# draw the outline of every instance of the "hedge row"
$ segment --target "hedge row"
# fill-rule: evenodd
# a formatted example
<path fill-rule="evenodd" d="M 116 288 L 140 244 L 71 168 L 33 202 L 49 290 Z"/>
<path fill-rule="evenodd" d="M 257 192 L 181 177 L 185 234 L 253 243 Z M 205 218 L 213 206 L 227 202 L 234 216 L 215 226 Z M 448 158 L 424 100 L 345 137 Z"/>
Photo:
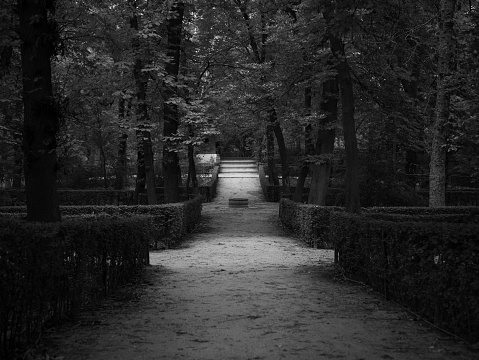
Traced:
<path fill-rule="evenodd" d="M 134 202 L 134 190 L 77 190 L 59 189 L 58 192 L 60 205 L 80 206 L 85 205 L 132 205 Z M 26 205 L 26 194 L 24 189 L 0 189 L 0 206 L 22 206 Z M 216 196 L 217 176 L 217 166 L 216 173 L 214 171 L 212 179 L 208 185 L 199 187 L 199 192 L 204 198 L 206 202 L 210 201 Z M 156 188 L 158 201 L 162 204 L 164 197 L 164 188 Z M 147 204 L 147 194 L 139 194 L 138 203 L 143 205 Z M 186 187 L 180 187 L 180 193 L 186 198 Z"/>
<path fill-rule="evenodd" d="M 339 264 L 349 273 L 368 283 L 377 291 L 384 293 L 387 297 L 405 305 L 438 325 L 448 329 L 472 342 L 479 341 L 479 248 L 479 224 L 472 224 L 444 222 L 402 220 L 388 221 L 341 212 L 333 212 L 331 216 L 330 238 L 339 254 Z"/>
<path fill-rule="evenodd" d="M 280 219 L 283 225 L 300 236 L 301 240 L 311 246 L 323 248 L 332 248 L 333 245 L 329 238 L 330 216 L 333 211 L 343 211 L 343 208 L 333 206 L 329 207 L 303 204 L 296 203 L 287 199 L 281 199 L 280 204 Z"/>
<path fill-rule="evenodd" d="M 342 208 L 305 205 L 283 199 L 280 203 L 280 216 L 282 222 L 310 243 L 317 237 L 317 241 L 321 246 L 327 238 L 326 245 L 335 247 L 335 260 L 350 274 L 369 284 L 375 289 L 443 327 L 474 342 L 479 340 L 479 247 L 479 207 L 409 208 L 375 208 L 363 209 L 363 215 L 345 213 Z"/>
<path fill-rule="evenodd" d="M 110 205 L 100 206 L 91 205 L 79 206 L 60 206 L 62 216 L 93 214 L 105 214 L 117 216 L 148 215 L 153 217 L 155 234 L 153 241 L 152 247 L 156 248 L 159 240 L 163 241 L 166 246 L 172 245 L 193 229 L 199 221 L 201 217 L 202 203 L 202 197 L 198 196 L 193 199 L 185 202 L 156 205 L 146 205 L 114 206 Z M 13 207 L 0 207 L 0 217 L 18 217 L 26 214 L 26 206 L 15 206 Z M 11 214 L 19 214 L 15 216 Z"/>
<path fill-rule="evenodd" d="M 123 217 L 83 215 L 64 219 L 61 223 L 29 223 L 20 219 L 0 218 L 0 319 L 0 358 L 4 359 L 16 356 L 15 350 L 24 348 L 32 343 L 38 337 L 46 323 L 54 323 L 66 318 L 73 319 L 81 309 L 93 304 L 120 285 L 132 280 L 149 261 L 148 246 L 153 236 L 153 216 L 137 216 Z"/>
<path fill-rule="evenodd" d="M 0 207 L 0 306 L 0 358 L 13 356 L 14 349 L 23 347 L 37 337 L 46 322 L 56 322 L 64 318 L 72 318 L 84 307 L 97 301 L 116 287 L 133 278 L 148 261 L 149 246 L 156 246 L 160 239 L 167 245 L 176 242 L 193 229 L 201 218 L 202 197 L 198 196 L 192 200 L 182 203 L 146 206 L 61 206 L 63 222 L 50 224 L 24 222 L 21 218 L 26 213 L 26 207 Z"/>
<path fill-rule="evenodd" d="M 437 207 L 433 208 L 429 207 L 379 207 L 363 208 L 362 211 L 369 213 L 385 213 L 392 214 L 415 215 L 427 215 L 450 214 L 468 214 L 479 215 L 479 207 L 471 206 L 446 206 L 444 207 Z"/>
<path fill-rule="evenodd" d="M 67 205 L 128 205 L 133 203 L 134 191 L 128 190 L 75 190 L 59 189 L 58 192 L 59 200 L 60 204 Z M 4 189 L 0 191 L 0 206 L 20 206 L 26 204 L 26 193 L 24 189 Z"/>

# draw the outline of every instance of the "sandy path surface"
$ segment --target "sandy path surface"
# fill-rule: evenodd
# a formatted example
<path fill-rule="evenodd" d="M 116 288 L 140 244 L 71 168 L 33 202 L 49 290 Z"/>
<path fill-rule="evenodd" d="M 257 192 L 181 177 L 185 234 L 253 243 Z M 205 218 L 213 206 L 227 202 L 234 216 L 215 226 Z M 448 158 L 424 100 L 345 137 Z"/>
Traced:
<path fill-rule="evenodd" d="M 77 325 L 57 329 L 51 335 L 55 356 L 69 359 L 361 359 L 479 359 L 479 353 L 470 351 L 465 345 L 425 326 L 404 311 L 361 286 L 335 280 L 332 251 L 307 248 L 282 230 L 278 221 L 278 204 L 263 203 L 256 179 L 221 179 L 219 192 L 215 202 L 203 205 L 204 221 L 200 228 L 186 240 L 180 248 L 151 253 L 151 264 L 144 285 L 125 290 L 121 301 L 110 300 L 97 312 L 85 314 Z M 228 197 L 249 197 L 250 208 L 227 208 Z"/>

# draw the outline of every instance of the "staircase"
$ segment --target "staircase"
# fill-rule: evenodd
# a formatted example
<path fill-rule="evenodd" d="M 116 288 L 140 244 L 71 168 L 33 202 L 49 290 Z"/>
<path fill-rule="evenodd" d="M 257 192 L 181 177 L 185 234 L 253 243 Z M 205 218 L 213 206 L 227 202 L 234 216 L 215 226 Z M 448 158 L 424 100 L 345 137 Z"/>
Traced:
<path fill-rule="evenodd" d="M 219 170 L 218 177 L 229 178 L 256 178 L 259 176 L 256 161 L 252 159 L 246 158 L 222 158 L 220 162 L 220 166 Z"/>

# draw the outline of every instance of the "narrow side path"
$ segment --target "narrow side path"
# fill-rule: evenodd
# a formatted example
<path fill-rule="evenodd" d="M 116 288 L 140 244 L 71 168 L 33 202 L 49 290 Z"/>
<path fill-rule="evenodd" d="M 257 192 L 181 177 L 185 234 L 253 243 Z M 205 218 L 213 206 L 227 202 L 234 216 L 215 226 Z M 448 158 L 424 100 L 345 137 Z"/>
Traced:
<path fill-rule="evenodd" d="M 152 253 L 147 279 L 139 294 L 132 290 L 129 301 L 109 302 L 101 311 L 85 315 L 79 327 L 65 329 L 53 336 L 57 347 L 56 353 L 66 359 L 335 359 L 479 359 L 479 354 L 471 352 L 465 346 L 411 319 L 410 315 L 361 286 L 334 280 L 333 253 L 328 250 L 315 250 L 304 246 L 281 229 L 278 219 L 278 204 L 264 203 L 254 179 L 221 179 L 219 193 L 215 202 L 204 205 L 204 220 L 202 226 L 184 244 L 181 248 Z M 250 198 L 250 208 L 229 208 L 226 201 L 229 196 Z"/>

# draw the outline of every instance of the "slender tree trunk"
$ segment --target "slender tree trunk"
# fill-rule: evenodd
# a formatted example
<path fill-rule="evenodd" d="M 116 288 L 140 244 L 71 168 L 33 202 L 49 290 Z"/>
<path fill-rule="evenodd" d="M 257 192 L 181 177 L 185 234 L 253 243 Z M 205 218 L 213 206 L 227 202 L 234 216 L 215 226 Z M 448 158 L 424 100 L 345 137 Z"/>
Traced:
<path fill-rule="evenodd" d="M 297 182 L 293 199 L 296 202 L 302 202 L 302 199 L 304 191 L 304 185 L 310 169 L 308 160 L 303 162 Z M 305 156 L 312 155 L 314 151 L 314 146 L 312 140 L 312 128 L 311 124 L 307 124 L 305 128 L 304 134 L 305 138 Z M 307 86 L 304 91 L 304 96 L 305 112 L 306 116 L 311 115 L 312 97 L 311 86 Z"/>
<path fill-rule="evenodd" d="M 187 189 L 186 194 L 189 195 L 189 185 L 191 181 L 191 185 L 193 192 L 193 194 L 198 194 L 199 191 L 195 160 L 194 159 L 194 147 L 192 144 L 188 144 L 188 176 L 186 186 Z M 189 130 L 189 133 L 190 137 L 194 137 L 194 132 L 192 126 L 190 125 L 188 126 Z"/>
<path fill-rule="evenodd" d="M 168 203 L 180 201 L 179 185 L 180 181 L 179 166 L 179 161 L 176 146 L 176 144 L 168 139 L 177 134 L 179 122 L 179 115 L 177 105 L 168 101 L 174 97 L 177 90 L 173 84 L 177 82 L 179 71 L 181 43 L 184 9 L 184 3 L 181 1 L 174 1 L 170 11 L 170 15 L 167 22 L 168 46 L 167 54 L 168 60 L 165 67 L 166 73 L 171 81 L 164 84 L 164 130 L 163 134 L 165 140 L 163 152 L 163 166 L 165 201 Z"/>
<path fill-rule="evenodd" d="M 137 199 L 139 193 L 144 192 L 146 184 L 148 205 L 157 204 L 157 200 L 154 171 L 154 161 L 152 149 L 151 136 L 150 131 L 146 129 L 149 124 L 149 118 L 146 100 L 148 77 L 143 72 L 143 63 L 140 44 L 138 34 L 135 34 L 133 40 L 133 49 L 136 53 L 135 63 L 133 71 L 136 84 L 137 96 L 137 117 L 139 130 L 137 130 L 138 152 L 138 171 L 135 192 L 135 199 Z M 130 27 L 137 31 L 139 30 L 138 15 L 135 13 L 130 20 Z"/>
<path fill-rule="evenodd" d="M 330 35 L 330 42 L 331 50 L 337 61 L 336 69 L 338 74 L 339 85 L 341 96 L 342 119 L 346 156 L 345 193 L 345 210 L 348 212 L 360 213 L 361 209 L 360 203 L 359 182 L 359 173 L 358 152 L 355 123 L 355 111 L 353 85 L 349 67 L 344 49 L 344 45 L 341 39 L 334 35 Z"/>
<path fill-rule="evenodd" d="M 150 131 L 143 131 L 143 150 L 145 166 L 145 177 L 147 193 L 148 203 L 149 205 L 158 204 L 156 189 L 154 170 L 154 158 L 153 154 L 152 145 L 151 135 Z"/>
<path fill-rule="evenodd" d="M 139 193 L 140 194 L 145 192 L 146 184 L 146 174 L 145 170 L 144 151 L 142 137 L 143 139 L 143 133 L 140 129 L 136 131 L 137 145 L 137 174 L 135 184 L 134 200 L 134 204 L 138 204 Z"/>
<path fill-rule="evenodd" d="M 274 146 L 274 130 L 272 124 L 268 124 L 266 128 L 266 139 L 267 153 L 268 181 L 269 185 L 279 185 L 279 181 L 276 172 L 276 168 Z"/>
<path fill-rule="evenodd" d="M 121 130 L 121 126 L 124 120 L 125 116 L 125 99 L 121 98 L 119 100 L 118 114 L 119 114 L 120 125 L 118 141 L 118 147 L 117 160 L 115 172 L 115 186 L 114 186 L 116 190 L 124 190 L 127 179 L 127 144 L 128 134 Z"/>
<path fill-rule="evenodd" d="M 107 166 L 106 168 L 106 158 L 103 144 L 101 144 L 100 147 L 100 156 L 102 164 L 102 169 L 104 181 L 104 188 L 107 189 L 108 187 Z"/>
<path fill-rule="evenodd" d="M 197 178 L 196 167 L 194 159 L 194 148 L 192 144 L 188 145 L 188 159 L 189 167 L 188 171 L 187 190 L 187 195 L 189 195 L 189 183 L 191 182 L 192 193 L 197 195 L 198 191 L 198 182 Z"/>
<path fill-rule="evenodd" d="M 269 119 L 268 119 L 273 129 L 277 142 L 280 155 L 281 164 L 282 172 L 282 181 L 283 195 L 289 196 L 290 192 L 290 174 L 288 161 L 287 156 L 287 151 L 282 130 L 279 123 L 277 116 L 276 110 L 272 106 L 268 112 Z"/>
<path fill-rule="evenodd" d="M 454 70 L 454 51 L 455 47 L 454 32 L 454 16 L 456 4 L 456 0 L 440 0 L 440 6 L 439 29 L 437 95 L 436 99 L 435 118 L 432 130 L 433 137 L 431 151 L 429 182 L 429 207 L 438 207 L 446 205 L 446 138 L 444 127 L 449 120 L 451 88 L 453 82 Z"/>
<path fill-rule="evenodd" d="M 59 118 L 58 109 L 53 98 L 51 71 L 51 58 L 54 52 L 54 45 L 52 41 L 56 38 L 53 32 L 56 27 L 52 26 L 51 20 L 47 17 L 55 11 L 54 6 L 55 2 L 18 0 L 19 30 L 21 46 L 24 116 L 24 146 L 25 162 L 24 160 L 27 203 L 27 217 L 28 221 L 53 222 L 61 220 L 57 187 L 57 173 L 56 136 L 59 124 Z"/>
<path fill-rule="evenodd" d="M 326 117 L 320 120 L 315 151 L 316 155 L 322 155 L 320 163 L 313 165 L 313 173 L 311 181 L 311 186 L 308 199 L 308 204 L 322 205 L 326 205 L 327 194 L 332 166 L 332 157 L 334 149 L 335 133 L 338 111 L 338 80 L 336 76 L 335 78 L 328 80 L 323 83 L 323 97 L 321 105 L 321 110 L 326 113 Z"/>
<path fill-rule="evenodd" d="M 411 72 L 412 78 L 410 79 L 401 79 L 401 83 L 403 88 L 405 92 L 414 102 L 416 107 L 420 101 L 418 92 L 419 88 L 420 66 L 420 61 L 421 53 L 419 48 L 414 53 Z M 415 175 L 418 165 L 418 154 L 416 150 L 410 147 L 406 147 L 405 166 L 405 173 L 411 175 Z M 411 46 L 416 46 L 415 42 L 411 40 L 410 43 Z M 416 119 L 420 116 L 415 115 Z"/>
<path fill-rule="evenodd" d="M 118 190 L 124 190 L 127 178 L 127 143 L 128 135 L 120 131 L 118 142 L 118 154 L 116 170 L 115 189 Z"/>

